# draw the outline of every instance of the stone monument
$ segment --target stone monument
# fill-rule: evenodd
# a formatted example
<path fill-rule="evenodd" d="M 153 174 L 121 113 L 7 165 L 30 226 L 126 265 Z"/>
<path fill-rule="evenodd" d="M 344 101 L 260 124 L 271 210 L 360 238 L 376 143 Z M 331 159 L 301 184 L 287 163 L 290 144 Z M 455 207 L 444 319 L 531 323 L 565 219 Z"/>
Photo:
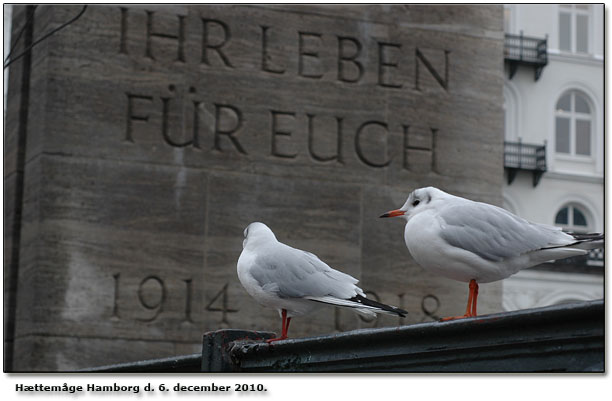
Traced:
<path fill-rule="evenodd" d="M 326 308 L 316 315 L 294 319 L 289 335 L 295 338 L 361 328 L 409 324 L 462 313 L 467 297 L 467 285 L 427 273 L 412 260 L 403 242 L 403 222 L 377 219 L 382 212 L 401 206 L 412 189 L 431 185 L 461 196 L 500 205 L 503 170 L 503 39 L 501 6 L 345 5 L 125 5 L 90 5 L 81 17 L 43 41 L 10 66 L 5 142 L 5 370 L 56 371 L 200 352 L 203 332 L 225 328 L 280 331 L 279 313 L 258 306 L 241 287 L 235 271 L 245 228 L 251 221 L 265 222 L 284 243 L 315 253 L 333 267 L 357 277 L 369 297 L 409 310 L 406 320 L 383 315 L 372 322 L 349 311 Z M 83 6 L 40 5 L 36 7 L 14 6 L 13 33 L 29 22 L 14 54 L 79 13 Z M 501 312 L 500 283 L 482 285 L 479 313 Z"/>

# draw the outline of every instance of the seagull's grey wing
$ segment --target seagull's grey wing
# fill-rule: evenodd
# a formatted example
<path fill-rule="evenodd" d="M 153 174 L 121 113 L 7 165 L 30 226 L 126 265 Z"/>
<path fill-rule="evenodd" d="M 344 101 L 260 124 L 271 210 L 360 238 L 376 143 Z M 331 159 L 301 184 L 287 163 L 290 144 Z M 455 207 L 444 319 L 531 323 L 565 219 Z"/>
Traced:
<path fill-rule="evenodd" d="M 251 269 L 250 273 L 265 290 L 272 292 L 283 298 L 295 298 L 331 296 L 341 298 L 350 298 L 362 292 L 354 285 L 358 280 L 346 274 L 333 269 L 312 254 L 282 244 L 271 251 L 259 253 Z"/>
<path fill-rule="evenodd" d="M 561 228 L 539 224 L 533 224 L 498 207 L 480 202 L 462 201 L 443 209 L 440 214 L 442 221 L 441 237 L 450 245 L 467 250 L 487 260 L 498 261 L 550 246 L 558 246 L 570 243 L 569 236 L 561 232 Z"/>

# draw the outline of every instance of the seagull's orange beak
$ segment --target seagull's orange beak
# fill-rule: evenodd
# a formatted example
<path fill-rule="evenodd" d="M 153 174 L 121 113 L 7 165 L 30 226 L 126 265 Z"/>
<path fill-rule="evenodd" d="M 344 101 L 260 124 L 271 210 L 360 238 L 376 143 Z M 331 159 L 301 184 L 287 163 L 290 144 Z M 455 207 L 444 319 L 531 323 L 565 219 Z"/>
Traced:
<path fill-rule="evenodd" d="M 379 216 L 380 218 L 395 217 L 404 215 L 405 213 L 404 211 L 397 209 L 398 210 L 393 210 L 383 214 L 380 216 Z"/>

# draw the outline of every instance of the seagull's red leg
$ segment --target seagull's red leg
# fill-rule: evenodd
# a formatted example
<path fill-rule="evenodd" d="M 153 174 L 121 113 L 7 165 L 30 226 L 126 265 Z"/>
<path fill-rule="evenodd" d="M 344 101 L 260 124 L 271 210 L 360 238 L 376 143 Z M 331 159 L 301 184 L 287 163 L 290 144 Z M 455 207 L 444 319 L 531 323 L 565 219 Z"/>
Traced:
<path fill-rule="evenodd" d="M 471 292 L 473 292 L 473 302 L 472 306 L 471 315 L 473 317 L 477 316 L 477 303 L 478 293 L 479 287 L 475 280 L 471 280 L 470 283 L 470 288 Z M 472 289 L 473 286 L 473 290 Z"/>
<path fill-rule="evenodd" d="M 287 338 L 287 333 L 289 325 L 291 318 L 287 318 L 287 313 L 286 309 L 282 309 L 282 332 L 281 337 L 266 340 L 267 344 L 276 341 L 283 340 Z"/>
<path fill-rule="evenodd" d="M 462 317 L 467 317 L 471 316 L 471 310 L 474 297 L 472 282 L 474 282 L 474 280 L 471 280 L 469 286 L 469 294 L 467 303 L 466 312 L 464 316 Z"/>
<path fill-rule="evenodd" d="M 478 285 L 474 279 L 472 279 L 469 284 L 469 293 L 465 316 L 464 314 L 463 316 L 448 317 L 440 319 L 440 321 L 446 321 L 464 318 L 469 317 L 476 317 L 476 304 L 478 293 Z"/>

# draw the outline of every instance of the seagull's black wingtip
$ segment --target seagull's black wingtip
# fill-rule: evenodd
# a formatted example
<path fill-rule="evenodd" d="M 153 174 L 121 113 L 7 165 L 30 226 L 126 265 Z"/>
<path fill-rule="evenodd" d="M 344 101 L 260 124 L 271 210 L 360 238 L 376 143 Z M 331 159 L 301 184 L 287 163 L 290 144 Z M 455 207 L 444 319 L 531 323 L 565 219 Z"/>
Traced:
<path fill-rule="evenodd" d="M 401 317 L 406 317 L 408 312 L 400 308 L 388 305 L 375 301 L 369 299 L 360 295 L 358 295 L 348 300 L 369 306 L 374 307 L 386 312 L 390 312 L 396 314 Z"/>

